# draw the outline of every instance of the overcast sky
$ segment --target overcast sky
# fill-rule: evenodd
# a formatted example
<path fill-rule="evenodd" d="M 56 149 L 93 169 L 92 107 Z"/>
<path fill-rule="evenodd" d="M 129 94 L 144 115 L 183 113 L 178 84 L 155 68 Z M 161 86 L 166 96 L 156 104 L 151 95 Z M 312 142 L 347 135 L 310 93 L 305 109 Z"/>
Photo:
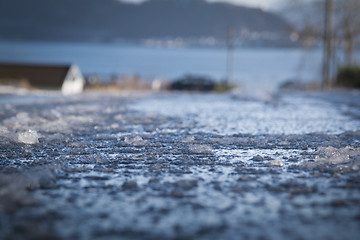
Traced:
<path fill-rule="evenodd" d="M 282 0 L 208 0 L 206 1 L 213 2 L 225 2 L 242 5 L 254 7 L 259 7 L 264 9 L 273 8 L 276 3 L 282 2 Z M 136 3 L 146 1 L 144 0 L 121 0 L 123 1 Z"/>

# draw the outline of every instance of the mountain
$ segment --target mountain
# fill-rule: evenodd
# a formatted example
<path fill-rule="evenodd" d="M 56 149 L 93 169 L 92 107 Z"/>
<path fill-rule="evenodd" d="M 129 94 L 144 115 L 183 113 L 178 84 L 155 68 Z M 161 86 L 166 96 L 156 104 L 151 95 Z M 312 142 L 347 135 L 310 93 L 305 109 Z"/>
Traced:
<path fill-rule="evenodd" d="M 310 26 L 308 25 L 313 25 L 314 28 L 322 28 L 324 23 L 323 24 L 324 18 L 324 8 L 325 6 L 324 1 L 319 1 L 303 0 L 301 1 L 295 1 L 291 2 L 291 1 L 283 3 L 281 7 L 280 7 L 274 12 L 288 21 L 292 26 L 298 30 L 305 28 Z"/>
<path fill-rule="evenodd" d="M 151 0 L 138 4 L 125 3 L 117 0 L 0 0 L 0 39 L 11 40 L 60 41 L 106 41 L 127 40 L 162 39 L 173 39 L 177 38 L 186 39 L 212 38 L 222 40 L 226 39 L 227 29 L 232 26 L 235 30 L 238 38 L 253 38 L 266 40 L 266 35 L 269 39 L 278 40 L 287 38 L 291 27 L 285 20 L 275 14 L 258 9 L 232 5 L 224 3 L 210 3 L 203 0 Z"/>

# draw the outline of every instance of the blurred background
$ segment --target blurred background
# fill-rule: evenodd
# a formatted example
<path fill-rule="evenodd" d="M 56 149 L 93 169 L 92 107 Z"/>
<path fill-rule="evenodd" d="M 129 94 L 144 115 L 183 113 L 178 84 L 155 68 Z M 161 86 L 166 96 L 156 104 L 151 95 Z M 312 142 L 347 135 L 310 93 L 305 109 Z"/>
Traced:
<path fill-rule="evenodd" d="M 246 89 L 264 89 L 275 92 L 280 86 L 296 86 L 300 88 L 317 88 L 324 83 L 324 77 L 331 82 L 336 81 L 338 69 L 344 66 L 356 66 L 359 60 L 360 24 L 360 0 L 271 0 L 265 1 L 243 0 L 62 0 L 0 0 L 0 64 L 59 65 L 64 66 L 77 65 L 88 85 L 136 85 L 137 88 L 158 87 L 164 83 L 169 83 L 192 76 L 199 76 L 217 82 L 224 82 L 234 84 Z"/>

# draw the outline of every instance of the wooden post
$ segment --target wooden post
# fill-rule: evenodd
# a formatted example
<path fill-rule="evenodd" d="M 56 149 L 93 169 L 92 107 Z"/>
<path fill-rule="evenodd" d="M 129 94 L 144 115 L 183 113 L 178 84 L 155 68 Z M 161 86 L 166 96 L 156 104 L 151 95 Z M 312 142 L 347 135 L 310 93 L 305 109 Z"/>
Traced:
<path fill-rule="evenodd" d="M 331 80 L 331 61 L 333 53 L 333 31 L 332 26 L 333 4 L 333 0 L 325 0 L 325 16 L 324 37 L 324 49 L 323 70 L 323 80 L 322 85 L 323 89 L 327 89 L 331 88 L 332 81 Z"/>
<path fill-rule="evenodd" d="M 233 82 L 233 75 L 234 57 L 234 29 L 233 27 L 229 27 L 228 29 L 227 44 L 227 77 L 225 81 L 225 84 L 229 85 L 230 84 Z"/>

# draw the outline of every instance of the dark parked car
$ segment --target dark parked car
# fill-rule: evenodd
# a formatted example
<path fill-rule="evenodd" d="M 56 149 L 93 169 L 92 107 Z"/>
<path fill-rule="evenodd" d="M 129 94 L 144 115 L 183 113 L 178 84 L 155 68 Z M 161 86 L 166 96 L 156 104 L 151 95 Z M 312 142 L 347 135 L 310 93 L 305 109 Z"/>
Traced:
<path fill-rule="evenodd" d="M 214 90 L 216 85 L 215 81 L 206 77 L 200 76 L 193 76 L 187 75 L 176 80 L 172 83 L 170 85 L 170 90 L 175 90 L 196 91 L 212 91 Z"/>

